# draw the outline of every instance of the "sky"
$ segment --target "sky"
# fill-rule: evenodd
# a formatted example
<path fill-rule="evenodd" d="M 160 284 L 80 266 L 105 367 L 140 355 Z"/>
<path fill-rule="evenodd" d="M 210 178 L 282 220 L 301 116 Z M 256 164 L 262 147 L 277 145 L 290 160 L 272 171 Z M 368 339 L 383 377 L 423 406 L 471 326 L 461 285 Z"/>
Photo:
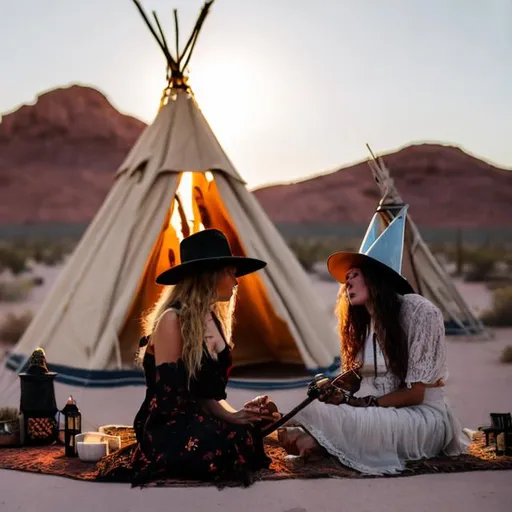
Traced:
<path fill-rule="evenodd" d="M 229 157 L 252 188 L 270 183 L 296 181 L 359 161 L 367 157 L 366 142 L 377 153 L 386 153 L 412 143 L 435 142 L 453 144 L 496 165 L 512 169 L 512 0 L 216 0 L 204 25 L 190 63 L 190 82 L 200 107 Z M 39 92 L 76 83 L 91 86 L 103 92 L 117 109 L 150 123 L 154 119 L 165 80 L 165 60 L 131 0 L 3 0 L 0 21 L 0 113 L 10 112 L 23 103 L 33 103 Z M 187 39 L 203 2 L 199 0 L 141 0 L 148 13 L 155 8 L 170 41 L 174 41 L 173 8 L 178 8 L 181 44 Z"/>

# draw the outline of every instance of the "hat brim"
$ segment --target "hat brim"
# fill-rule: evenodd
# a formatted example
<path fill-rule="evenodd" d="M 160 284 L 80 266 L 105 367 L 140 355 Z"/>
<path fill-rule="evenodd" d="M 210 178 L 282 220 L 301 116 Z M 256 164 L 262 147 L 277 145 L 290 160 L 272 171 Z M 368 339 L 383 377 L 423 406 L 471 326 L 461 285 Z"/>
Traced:
<path fill-rule="evenodd" d="M 239 256 L 224 256 L 226 257 L 209 258 L 205 258 L 189 261 L 175 266 L 158 275 L 156 279 L 156 284 L 167 285 L 175 285 L 187 277 L 203 272 L 214 271 L 229 267 L 235 267 L 235 277 L 242 277 L 262 269 L 266 267 L 267 263 L 258 259 Z"/>
<path fill-rule="evenodd" d="M 359 268 L 362 266 L 370 264 L 375 266 L 381 271 L 387 274 L 391 282 L 395 285 L 397 293 L 402 295 L 415 293 L 410 283 L 405 278 L 388 266 L 373 258 L 360 253 L 342 252 L 332 254 L 328 259 L 327 266 L 330 274 L 339 282 L 343 284 L 346 282 L 346 275 L 351 268 Z"/>

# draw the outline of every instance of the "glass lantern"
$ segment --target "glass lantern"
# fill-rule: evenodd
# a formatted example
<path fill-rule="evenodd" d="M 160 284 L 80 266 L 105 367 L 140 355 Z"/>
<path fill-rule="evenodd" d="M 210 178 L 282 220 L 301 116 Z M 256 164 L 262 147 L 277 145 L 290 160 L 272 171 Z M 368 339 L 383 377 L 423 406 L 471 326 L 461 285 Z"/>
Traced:
<path fill-rule="evenodd" d="M 70 396 L 67 401 L 65 406 L 61 411 L 64 417 L 64 433 L 65 455 L 68 457 L 75 457 L 77 454 L 75 443 L 75 436 L 81 433 L 81 414 L 72 396 Z"/>

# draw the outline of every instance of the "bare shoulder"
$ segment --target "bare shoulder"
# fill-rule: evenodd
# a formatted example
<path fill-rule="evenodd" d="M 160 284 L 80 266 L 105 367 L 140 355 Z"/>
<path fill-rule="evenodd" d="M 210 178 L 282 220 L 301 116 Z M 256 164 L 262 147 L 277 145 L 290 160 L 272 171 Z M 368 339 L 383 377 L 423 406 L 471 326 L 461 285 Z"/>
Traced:
<path fill-rule="evenodd" d="M 179 316 L 176 310 L 172 309 L 167 309 L 162 315 L 159 320 L 155 333 L 159 332 L 165 334 L 171 334 L 180 331 L 180 325 Z"/>
<path fill-rule="evenodd" d="M 159 364 L 167 362 L 174 362 L 181 357 L 183 344 L 179 316 L 175 310 L 169 309 L 162 315 L 152 336 L 152 338 L 155 354 L 156 363 Z"/>

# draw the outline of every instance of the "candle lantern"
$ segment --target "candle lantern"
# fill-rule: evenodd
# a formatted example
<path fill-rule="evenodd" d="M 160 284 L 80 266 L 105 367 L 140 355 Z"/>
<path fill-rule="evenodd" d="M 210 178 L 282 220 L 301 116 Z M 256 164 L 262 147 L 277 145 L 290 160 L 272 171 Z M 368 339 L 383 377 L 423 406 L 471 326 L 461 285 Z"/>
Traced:
<path fill-rule="evenodd" d="M 31 445 L 38 445 L 51 444 L 58 439 L 58 426 L 54 416 L 58 410 L 56 404 L 54 388 L 54 380 L 57 373 L 48 371 L 44 350 L 38 347 L 31 355 L 27 371 L 19 374 L 21 391 L 20 402 L 21 430 L 20 435 L 22 444 Z"/>
<path fill-rule="evenodd" d="M 65 406 L 61 411 L 64 417 L 64 432 L 65 454 L 66 456 L 71 457 L 77 456 L 75 441 L 75 436 L 81 433 L 81 414 L 72 396 L 70 396 Z"/>

